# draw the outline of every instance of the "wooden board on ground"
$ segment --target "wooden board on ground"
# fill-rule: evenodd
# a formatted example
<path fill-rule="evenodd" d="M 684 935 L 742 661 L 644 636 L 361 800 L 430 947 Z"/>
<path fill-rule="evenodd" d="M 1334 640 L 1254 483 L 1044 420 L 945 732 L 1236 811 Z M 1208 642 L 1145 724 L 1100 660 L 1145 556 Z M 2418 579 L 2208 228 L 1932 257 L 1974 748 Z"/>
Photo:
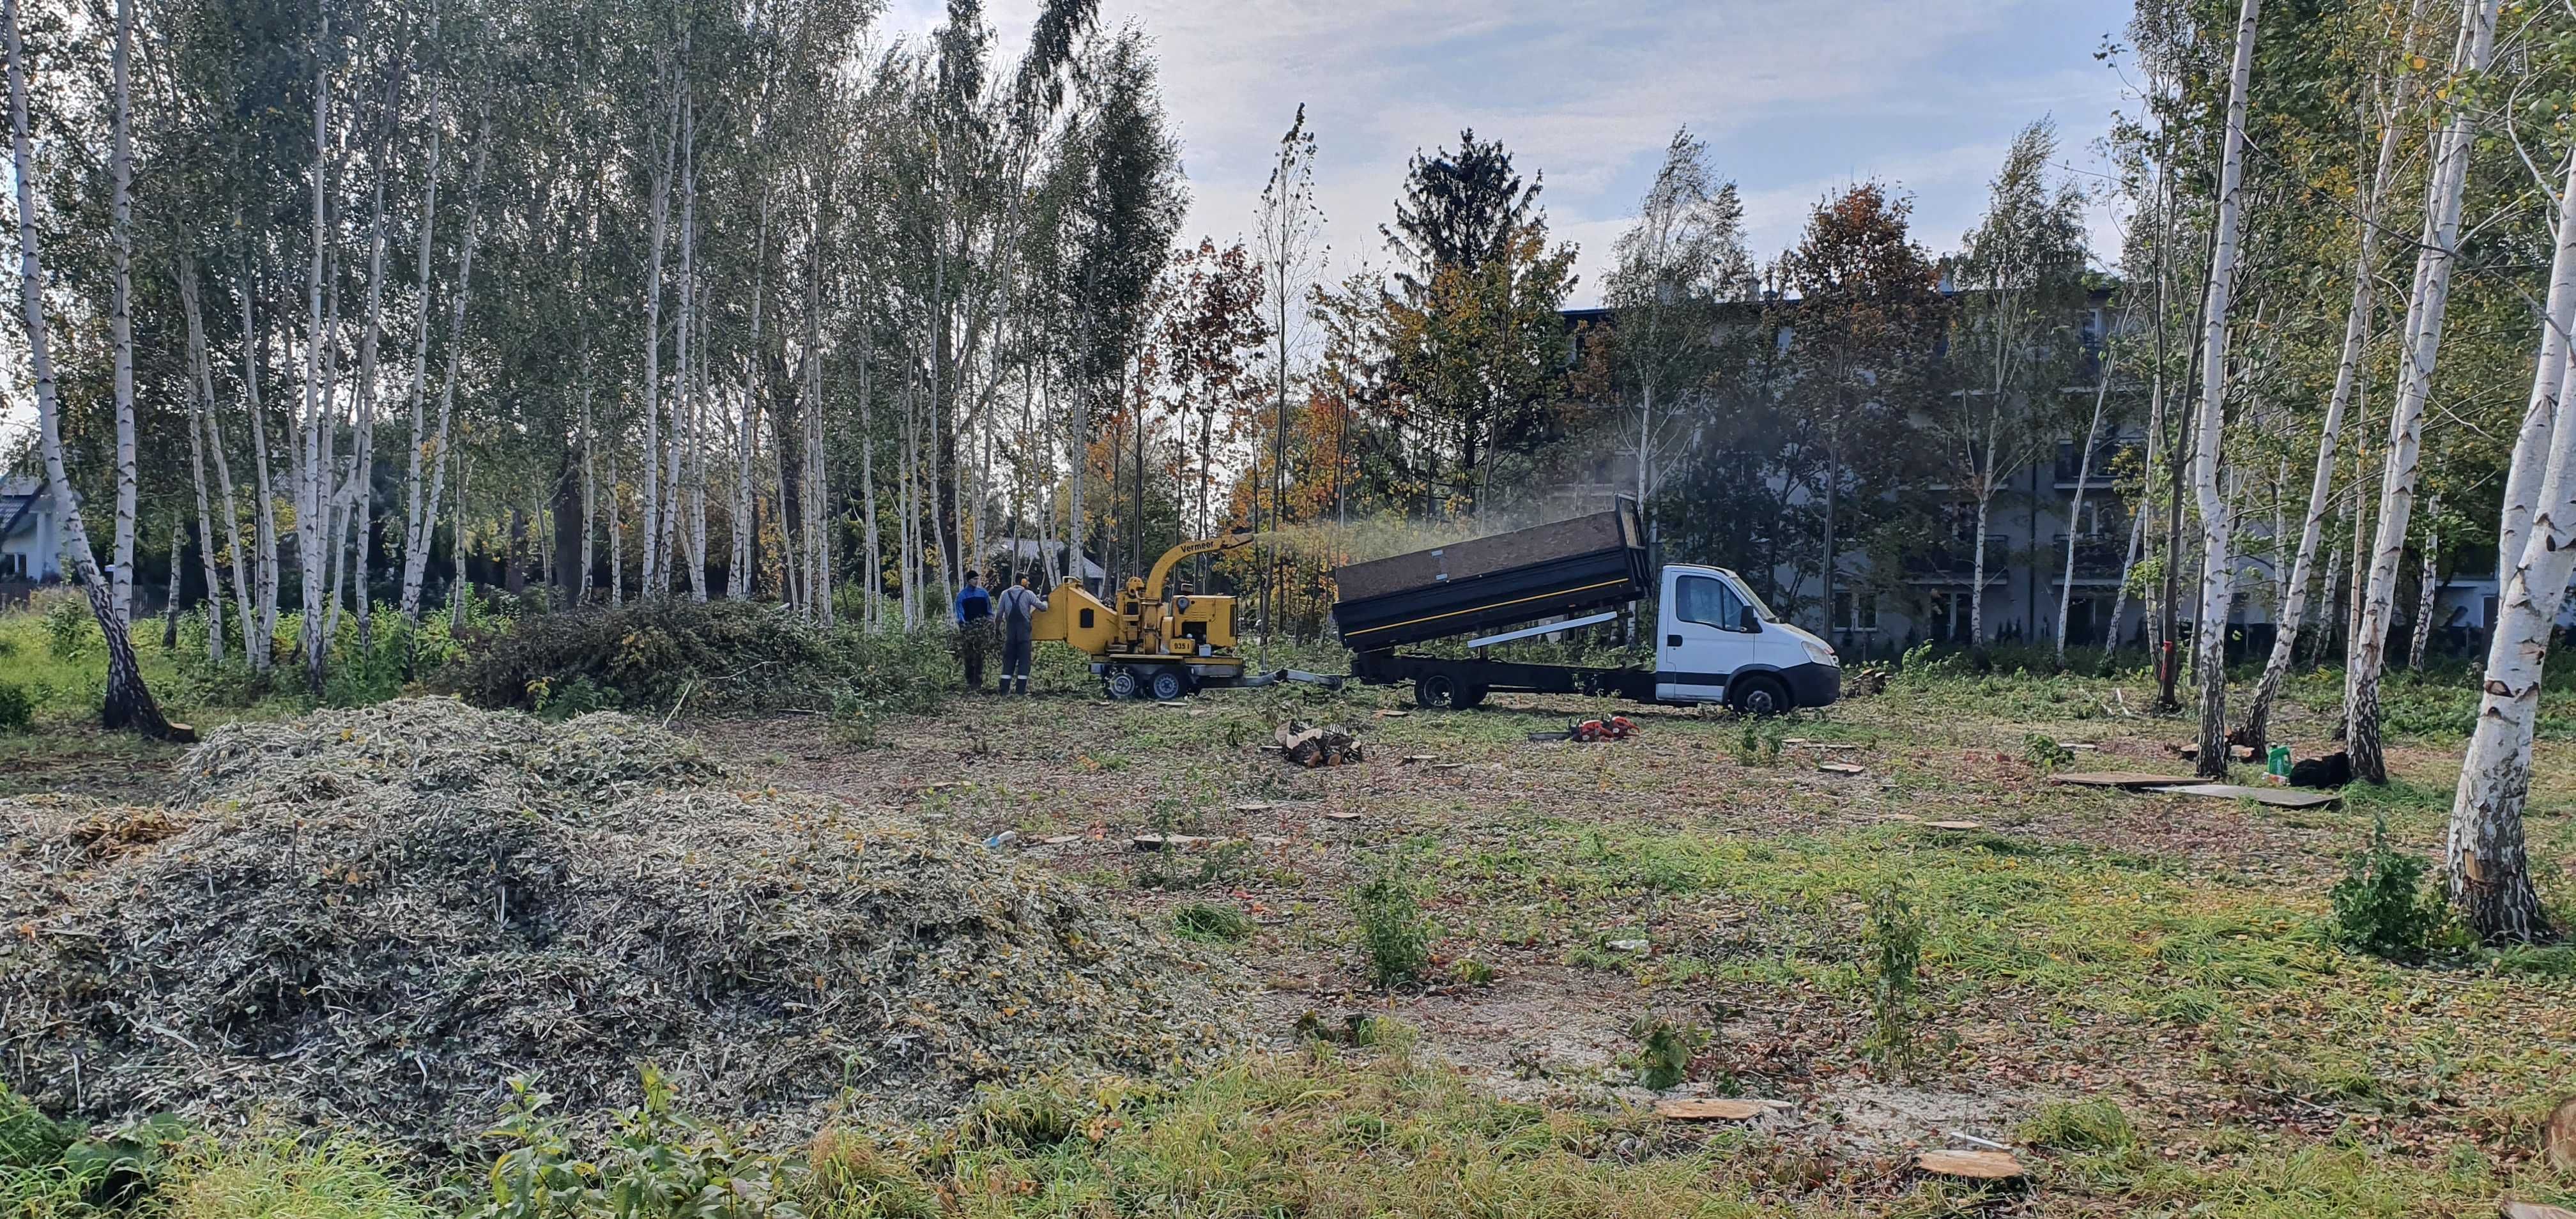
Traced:
<path fill-rule="evenodd" d="M 1342 821 L 1353 821 L 1361 819 L 1362 814 L 1352 810 L 1331 810 L 1322 814 L 1327 820 Z"/>
<path fill-rule="evenodd" d="M 2191 782 L 2193 777 L 2130 771 L 2104 771 L 2100 772 L 2068 772 L 2050 776 L 2052 783 L 2096 787 L 2135 788 Z"/>
<path fill-rule="evenodd" d="M 2021 1176 L 2025 1169 L 2010 1152 L 1930 1150 L 1918 1154 L 1916 1163 L 1920 1170 L 1933 1174 L 1982 1180 L 2005 1180 Z"/>
<path fill-rule="evenodd" d="M 1866 768 L 1858 764 L 1839 762 L 1821 762 L 1816 765 L 1816 771 L 1827 773 L 1851 775 L 1864 774 Z"/>
<path fill-rule="evenodd" d="M 1970 831 L 1982 828 L 1981 822 L 1973 820 L 1936 820 L 1922 823 L 1928 828 L 1952 831 Z"/>
<path fill-rule="evenodd" d="M 1132 842 L 1134 848 L 1141 851 L 1178 850 L 1202 844 L 1208 840 L 1203 837 L 1177 834 L 1144 834 L 1135 836 Z"/>
<path fill-rule="evenodd" d="M 2326 807 L 2341 803 L 2337 793 L 2308 790 L 2209 783 L 2151 787 L 2152 792 L 2227 799 L 2250 799 L 2269 806 L 2294 809 Z"/>
<path fill-rule="evenodd" d="M 1791 1108 L 1789 1102 L 1773 1100 L 1726 1098 L 1668 1098 L 1655 1101 L 1654 1110 L 1657 1116 L 1671 1120 L 1692 1121 L 1720 1120 L 1725 1121 L 1748 1120 L 1776 1110 Z"/>
<path fill-rule="evenodd" d="M 1231 805 L 1231 811 L 1248 814 L 1270 811 L 1278 807 L 1275 803 L 1259 801 L 1252 801 Z"/>

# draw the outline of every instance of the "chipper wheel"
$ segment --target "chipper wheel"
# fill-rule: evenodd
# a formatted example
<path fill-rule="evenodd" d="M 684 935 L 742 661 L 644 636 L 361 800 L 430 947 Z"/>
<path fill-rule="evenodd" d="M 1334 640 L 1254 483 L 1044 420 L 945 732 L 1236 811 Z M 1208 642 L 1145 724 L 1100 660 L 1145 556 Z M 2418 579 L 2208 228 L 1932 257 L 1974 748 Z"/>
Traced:
<path fill-rule="evenodd" d="M 1150 684 L 1152 696 L 1159 701 L 1175 701 L 1189 693 L 1190 685 L 1186 675 L 1178 669 L 1167 668 L 1156 671 L 1152 676 Z"/>
<path fill-rule="evenodd" d="M 1124 666 L 1113 666 L 1102 674 L 1104 694 L 1108 699 L 1122 701 L 1137 698 L 1140 683 L 1136 671 Z"/>

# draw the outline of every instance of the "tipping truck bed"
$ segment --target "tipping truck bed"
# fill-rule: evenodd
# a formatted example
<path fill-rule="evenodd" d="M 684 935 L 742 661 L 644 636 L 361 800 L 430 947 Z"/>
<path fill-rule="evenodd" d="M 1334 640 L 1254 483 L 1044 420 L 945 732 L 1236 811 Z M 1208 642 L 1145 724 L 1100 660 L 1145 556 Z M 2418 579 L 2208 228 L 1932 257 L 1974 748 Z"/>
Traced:
<path fill-rule="evenodd" d="M 1646 552 L 1635 508 L 1625 502 L 1615 510 L 1339 568 L 1333 573 L 1340 595 L 1333 614 L 1344 643 L 1357 653 L 1379 652 L 1406 644 L 1528 623 L 1633 602 L 1650 591 Z"/>

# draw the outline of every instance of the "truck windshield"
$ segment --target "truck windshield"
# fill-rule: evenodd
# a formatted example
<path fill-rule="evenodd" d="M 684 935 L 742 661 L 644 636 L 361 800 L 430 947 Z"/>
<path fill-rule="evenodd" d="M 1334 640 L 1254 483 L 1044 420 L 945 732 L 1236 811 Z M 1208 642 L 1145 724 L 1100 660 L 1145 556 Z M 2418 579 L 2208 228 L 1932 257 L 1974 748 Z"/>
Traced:
<path fill-rule="evenodd" d="M 1729 571 L 1730 582 L 1755 611 L 1759 618 L 1766 622 L 1780 622 L 1781 620 L 1738 575 Z"/>

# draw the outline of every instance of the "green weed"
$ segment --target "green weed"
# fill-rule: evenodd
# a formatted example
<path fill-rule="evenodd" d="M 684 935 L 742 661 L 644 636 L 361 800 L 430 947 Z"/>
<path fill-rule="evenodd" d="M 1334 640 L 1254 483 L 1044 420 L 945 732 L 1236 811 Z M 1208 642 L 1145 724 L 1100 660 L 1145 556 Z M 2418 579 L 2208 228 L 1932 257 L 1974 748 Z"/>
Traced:
<path fill-rule="evenodd" d="M 2425 861 L 2391 846 L 2385 816 L 2377 818 L 2368 846 L 2348 859 L 2346 875 L 2329 890 L 2337 940 L 2348 947 L 2396 962 L 2421 960 L 2445 920 L 2447 911 L 2440 897 L 2424 888 Z"/>
<path fill-rule="evenodd" d="M 2097 1100 L 2047 1102 L 2019 1128 L 2019 1139 L 2033 1145 L 2080 1152 L 2124 1151 L 2137 1141 L 2137 1131 L 2130 1117 L 2113 1101 Z"/>
<path fill-rule="evenodd" d="M 1709 1031 L 1693 1023 L 1641 1018 L 1631 1026 L 1630 1034 L 1638 1043 L 1638 1050 L 1627 1060 L 1635 1071 L 1639 1085 L 1660 1092 L 1675 1087 L 1686 1080 L 1690 1063 L 1711 1039 Z"/>
<path fill-rule="evenodd" d="M 1255 928 L 1250 918 L 1234 907 L 1204 902 L 1190 902 L 1177 907 L 1171 915 L 1175 931 L 1186 937 L 1205 941 L 1238 942 L 1251 937 Z"/>
<path fill-rule="evenodd" d="M 1418 978 L 1429 965 L 1430 928 L 1422 913 L 1413 887 L 1390 864 L 1354 891 L 1351 903 L 1371 984 L 1384 988 L 1407 984 Z"/>
<path fill-rule="evenodd" d="M 1921 1052 L 1914 1024 L 1924 945 L 1930 930 L 1907 891 L 1891 878 L 1881 883 L 1869 898 L 1866 931 L 1872 1026 L 1863 1046 L 1870 1059 L 1883 1072 L 1901 1071 L 1915 1064 Z"/>

